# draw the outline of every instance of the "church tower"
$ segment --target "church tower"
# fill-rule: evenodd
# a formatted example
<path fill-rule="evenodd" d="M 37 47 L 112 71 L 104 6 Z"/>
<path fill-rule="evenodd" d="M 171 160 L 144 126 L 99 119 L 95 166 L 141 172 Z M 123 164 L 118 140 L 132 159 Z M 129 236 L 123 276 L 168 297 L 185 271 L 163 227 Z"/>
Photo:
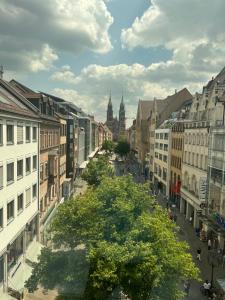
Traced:
<path fill-rule="evenodd" d="M 107 116 L 107 122 L 112 122 L 113 120 L 113 111 L 111 97 L 111 93 L 110 91 L 109 103 L 108 101 Z"/>
<path fill-rule="evenodd" d="M 122 94 L 121 104 L 120 102 L 119 118 L 119 137 L 121 138 L 125 138 L 125 132 L 126 128 L 125 119 L 125 108 L 123 99 L 123 95 Z"/>

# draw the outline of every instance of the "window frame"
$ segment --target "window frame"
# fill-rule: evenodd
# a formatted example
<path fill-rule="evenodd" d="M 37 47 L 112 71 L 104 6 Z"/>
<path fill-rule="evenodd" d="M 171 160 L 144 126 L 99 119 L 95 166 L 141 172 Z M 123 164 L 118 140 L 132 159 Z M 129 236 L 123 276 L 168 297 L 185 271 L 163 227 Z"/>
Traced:
<path fill-rule="evenodd" d="M 17 214 L 20 214 L 24 209 L 24 193 L 23 192 L 17 195 Z M 19 208 L 19 197 L 22 196 L 22 208 Z"/>
<path fill-rule="evenodd" d="M 27 158 L 26 156 L 25 163 L 25 167 L 26 175 L 29 175 L 31 172 L 31 158 L 29 155 Z M 27 172 L 27 160 L 29 160 L 29 169 Z"/>
<path fill-rule="evenodd" d="M 13 199 L 7 202 L 7 224 L 11 223 L 14 219 L 15 217 L 15 200 Z M 10 205 L 13 204 L 12 208 L 13 215 L 9 217 L 9 205 Z"/>
<path fill-rule="evenodd" d="M 6 141 L 7 145 L 13 145 L 14 143 L 14 124 L 11 122 L 7 122 L 6 125 Z M 12 140 L 9 141 L 8 138 L 8 128 L 9 126 L 12 127 Z"/>
<path fill-rule="evenodd" d="M 24 161 L 22 157 L 21 159 L 17 159 L 17 180 L 21 179 L 22 177 L 23 179 L 24 173 Z M 18 163 L 21 162 L 22 160 L 22 174 L 19 174 L 18 176 Z"/>
<path fill-rule="evenodd" d="M 12 162 L 8 162 L 6 166 L 6 175 L 7 185 L 8 185 L 12 184 L 15 180 L 15 170 L 14 161 Z M 8 166 L 12 164 L 13 166 L 12 171 L 13 169 L 12 179 L 10 180 L 8 180 Z"/>

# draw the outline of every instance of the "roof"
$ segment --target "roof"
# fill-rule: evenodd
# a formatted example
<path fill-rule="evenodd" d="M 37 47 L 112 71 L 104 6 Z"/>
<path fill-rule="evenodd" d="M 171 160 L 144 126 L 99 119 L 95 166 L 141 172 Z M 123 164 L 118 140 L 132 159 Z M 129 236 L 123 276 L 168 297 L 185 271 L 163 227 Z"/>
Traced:
<path fill-rule="evenodd" d="M 9 83 L 2 79 L 0 79 L 0 109 L 7 112 L 17 114 L 24 116 L 31 117 L 36 119 L 40 116 L 37 115 L 38 111 L 35 106 L 34 106 L 24 97 L 20 94 L 12 87 L 11 87 Z"/>
<path fill-rule="evenodd" d="M 153 110 L 154 101 L 150 100 L 139 100 L 139 106 L 138 104 L 139 108 L 140 118 L 142 120 L 146 120 L 148 119 L 150 115 L 152 110 Z"/>
<path fill-rule="evenodd" d="M 213 88 L 216 83 L 217 85 L 217 83 L 225 85 L 225 66 L 214 79 L 213 77 L 210 81 L 209 81 L 205 87 L 205 88 L 209 90 Z"/>

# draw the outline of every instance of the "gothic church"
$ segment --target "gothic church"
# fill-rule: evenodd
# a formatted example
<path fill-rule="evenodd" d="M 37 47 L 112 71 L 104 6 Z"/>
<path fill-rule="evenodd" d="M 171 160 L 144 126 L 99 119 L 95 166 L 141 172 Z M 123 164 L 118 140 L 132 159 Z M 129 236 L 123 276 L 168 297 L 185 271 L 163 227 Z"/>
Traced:
<path fill-rule="evenodd" d="M 112 105 L 111 96 L 110 94 L 107 111 L 107 120 L 105 124 L 107 125 L 107 126 L 111 131 L 113 135 L 113 139 L 114 141 L 118 141 L 120 139 L 124 139 L 125 137 L 125 132 L 126 128 L 125 121 L 125 108 L 123 99 L 123 95 L 122 97 L 120 105 L 119 114 L 119 121 L 116 116 L 114 119 L 113 114 L 113 109 Z"/>

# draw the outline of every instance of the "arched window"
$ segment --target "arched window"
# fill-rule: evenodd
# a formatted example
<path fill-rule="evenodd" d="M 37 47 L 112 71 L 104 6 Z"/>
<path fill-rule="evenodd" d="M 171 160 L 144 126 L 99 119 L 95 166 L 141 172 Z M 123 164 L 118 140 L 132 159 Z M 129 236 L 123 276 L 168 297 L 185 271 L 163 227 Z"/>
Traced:
<path fill-rule="evenodd" d="M 194 167 L 195 163 L 195 155 L 196 154 L 192 153 L 192 163 L 191 163 Z"/>
<path fill-rule="evenodd" d="M 200 155 L 196 154 L 196 160 L 195 165 L 198 169 L 198 164 L 199 156 Z"/>

